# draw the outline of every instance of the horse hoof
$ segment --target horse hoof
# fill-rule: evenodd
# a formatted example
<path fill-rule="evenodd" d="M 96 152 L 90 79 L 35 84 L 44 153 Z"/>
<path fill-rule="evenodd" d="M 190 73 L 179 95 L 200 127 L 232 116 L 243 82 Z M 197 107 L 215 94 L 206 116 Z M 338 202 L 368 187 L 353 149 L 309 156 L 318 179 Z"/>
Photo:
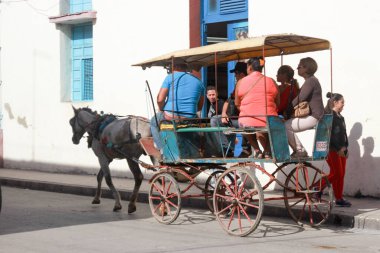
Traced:
<path fill-rule="evenodd" d="M 113 209 L 114 212 L 120 211 L 122 208 L 121 206 L 115 206 Z"/>
<path fill-rule="evenodd" d="M 129 206 L 128 210 L 128 214 L 130 214 L 136 211 L 136 206 Z"/>
<path fill-rule="evenodd" d="M 96 200 L 95 198 L 92 202 L 92 204 L 100 204 L 100 200 L 98 199 Z"/>

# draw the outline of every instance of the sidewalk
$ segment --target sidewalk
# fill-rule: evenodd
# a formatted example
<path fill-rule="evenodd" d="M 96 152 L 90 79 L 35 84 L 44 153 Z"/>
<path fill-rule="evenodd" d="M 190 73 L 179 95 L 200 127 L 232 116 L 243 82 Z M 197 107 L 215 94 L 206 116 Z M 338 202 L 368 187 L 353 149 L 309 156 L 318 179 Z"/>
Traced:
<path fill-rule="evenodd" d="M 96 175 L 65 174 L 13 169 L 6 169 L 0 168 L 0 179 L 3 186 L 17 187 L 30 189 L 73 194 L 91 196 L 88 201 L 91 201 L 95 193 L 96 181 Z M 348 208 L 337 207 L 333 208 L 332 213 L 327 223 L 334 225 L 364 229 L 369 229 L 380 230 L 380 200 L 372 198 L 346 198 L 352 203 L 352 207 Z M 285 217 L 289 217 L 282 201 L 267 201 L 264 205 L 264 215 L 268 216 Z M 134 179 L 113 177 L 113 181 L 115 186 L 119 191 L 123 200 L 128 200 L 134 185 Z M 186 207 L 203 208 L 207 208 L 203 198 L 182 199 L 182 205 Z M 148 197 L 149 185 L 147 180 L 144 180 L 141 186 L 138 201 L 148 203 Z M 102 197 L 113 198 L 104 181 L 103 180 L 103 192 Z M 270 191 L 265 191 L 265 197 L 277 194 L 276 192 Z M 127 203 L 122 203 L 125 210 L 127 206 Z M 110 206 L 110 211 L 114 208 Z"/>

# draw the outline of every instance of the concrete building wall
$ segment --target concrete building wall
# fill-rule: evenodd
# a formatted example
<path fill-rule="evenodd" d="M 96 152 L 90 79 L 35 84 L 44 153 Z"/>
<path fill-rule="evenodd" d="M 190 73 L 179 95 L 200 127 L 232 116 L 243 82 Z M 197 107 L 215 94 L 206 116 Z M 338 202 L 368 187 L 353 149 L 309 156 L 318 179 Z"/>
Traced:
<path fill-rule="evenodd" d="M 130 66 L 134 63 L 174 50 L 189 47 L 189 12 L 188 1 L 169 0 L 164 2 L 147 0 L 131 1 L 115 0 L 109 1 L 93 0 L 93 10 L 97 12 L 97 18 L 93 27 L 94 87 L 94 101 L 82 103 L 67 101 L 70 96 L 69 81 L 70 68 L 66 64 L 70 64 L 70 53 L 69 27 L 65 25 L 57 25 L 50 23 L 48 17 L 61 15 L 67 7 L 68 0 L 54 4 L 47 0 L 34 0 L 30 1 L 5 1 L 0 3 L 1 22 L 0 27 L 1 64 L 2 74 L 2 98 L 1 102 L 4 115 L 2 122 L 4 133 L 4 149 L 5 167 L 49 170 L 54 171 L 97 173 L 99 165 L 84 138 L 78 147 L 71 142 L 71 128 L 68 122 L 73 115 L 72 106 L 79 107 L 88 106 L 93 109 L 119 115 L 138 115 L 148 117 L 152 116 L 151 104 L 147 105 L 148 98 L 144 81 L 148 79 L 155 97 L 166 73 L 163 68 L 154 68 L 144 71 L 140 68 Z M 124 175 L 127 167 L 125 160 L 112 163 L 112 168 Z"/>
<path fill-rule="evenodd" d="M 152 93 L 156 95 L 166 72 L 160 68 L 154 68 L 144 71 L 131 64 L 171 51 L 189 47 L 189 2 L 175 0 L 157 1 L 93 0 L 93 10 L 97 11 L 97 18 L 93 30 L 94 80 L 94 102 L 72 103 L 66 99 L 69 95 L 68 73 L 69 51 L 68 27 L 49 23 L 48 16 L 58 16 L 69 1 L 31 0 L 27 1 L 1 1 L 0 6 L 0 45 L 1 49 L 0 66 L 2 84 L 0 90 L 5 167 L 49 170 L 53 171 L 97 173 L 98 164 L 96 158 L 88 148 L 84 138 L 78 147 L 71 143 L 71 129 L 67 121 L 73 116 L 72 107 L 88 106 L 99 111 L 110 112 L 120 115 L 132 114 L 151 117 L 152 113 L 146 91 L 145 79 L 151 84 Z M 351 195 L 366 195 L 380 197 L 380 151 L 376 144 L 379 138 L 377 110 L 379 89 L 377 82 L 380 67 L 378 45 L 380 22 L 380 3 L 371 0 L 355 1 L 329 1 L 307 2 L 299 0 L 282 1 L 278 0 L 257 1 L 249 0 L 250 36 L 277 33 L 293 33 L 329 39 L 333 49 L 333 91 L 345 95 L 346 104 L 343 114 L 346 120 L 350 143 L 345 189 L 345 193 Z M 296 67 L 301 57 L 312 56 L 319 62 L 319 69 L 316 75 L 322 83 L 324 94 L 330 89 L 330 53 L 325 51 L 301 55 L 284 57 L 284 63 Z M 281 62 L 280 57 L 267 60 L 267 75 L 274 77 Z M 114 174 L 129 175 L 125 161 L 112 163 Z M 314 134 L 310 131 L 301 134 L 301 138 L 310 150 Z M 328 170 L 327 164 L 319 164 L 324 170 Z"/>
<path fill-rule="evenodd" d="M 378 74 L 380 70 L 380 52 L 377 48 L 377 42 L 380 38 L 380 2 L 368 0 L 358 1 L 351 0 L 347 1 L 330 1 L 326 0 L 316 1 L 291 0 L 287 1 L 274 0 L 260 1 L 249 0 L 249 21 L 251 36 L 276 33 L 291 33 L 326 38 L 331 42 L 333 55 L 333 91 L 340 93 L 345 97 L 345 107 L 342 114 L 345 118 L 350 145 L 349 149 L 350 155 L 348 162 L 345 180 L 345 194 L 354 195 L 366 195 L 380 197 L 380 148 L 379 144 L 380 134 L 379 130 L 380 120 L 378 116 L 379 93 L 380 89 Z M 319 69 L 316 74 L 322 84 L 323 96 L 330 88 L 329 51 L 294 56 L 284 57 L 284 63 L 296 68 L 300 58 L 308 56 L 314 57 L 318 61 Z M 280 58 L 268 60 L 271 66 L 268 74 L 274 77 L 280 62 Z M 306 134 L 302 138 L 307 143 L 311 141 L 310 134 Z M 298 80 L 301 84 L 303 81 L 299 76 Z"/>

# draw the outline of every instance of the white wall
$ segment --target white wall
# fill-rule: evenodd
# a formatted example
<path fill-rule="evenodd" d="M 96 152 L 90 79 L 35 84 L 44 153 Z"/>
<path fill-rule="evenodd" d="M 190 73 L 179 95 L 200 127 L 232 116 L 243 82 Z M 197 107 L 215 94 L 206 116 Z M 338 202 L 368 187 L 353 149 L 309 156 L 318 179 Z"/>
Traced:
<path fill-rule="evenodd" d="M 146 104 L 145 79 L 150 82 L 154 96 L 157 92 L 166 73 L 163 68 L 154 68 L 144 71 L 140 68 L 130 65 L 164 53 L 189 46 L 188 1 L 168 0 L 164 2 L 144 0 L 134 1 L 112 0 L 105 1 L 93 0 L 93 8 L 97 13 L 97 19 L 93 29 L 94 81 L 94 102 L 78 103 L 62 102 L 65 90 L 60 86 L 67 87 L 64 70 L 60 65 L 70 52 L 61 51 L 60 45 L 66 40 L 60 30 L 65 30 L 49 22 L 48 16 L 59 16 L 60 5 L 48 0 L 31 0 L 23 2 L 1 2 L 0 7 L 1 22 L 0 27 L 0 45 L 2 49 L 1 63 L 3 84 L 2 88 L 3 98 L 1 102 L 3 109 L 4 148 L 5 166 L 68 172 L 78 171 L 97 172 L 99 165 L 91 150 L 87 149 L 85 138 L 79 146 L 73 145 L 71 141 L 72 132 L 68 122 L 73 115 L 71 104 L 77 107 L 88 106 L 99 111 L 121 115 L 135 114 L 147 117 L 152 115 L 151 107 L 147 108 Z M 126 161 L 113 163 L 111 167 L 117 171 L 126 171 Z M 68 1 L 59 1 L 63 5 Z"/>
<path fill-rule="evenodd" d="M 380 88 L 378 74 L 380 70 L 380 51 L 376 49 L 380 36 L 380 2 L 368 0 L 358 1 L 330 1 L 326 0 L 316 1 L 288 0 L 289 1 L 273 0 L 259 1 L 249 0 L 249 20 L 251 36 L 276 33 L 290 33 L 325 38 L 331 42 L 333 50 L 333 91 L 344 95 L 346 103 L 343 113 L 345 117 L 350 144 L 349 149 L 350 153 L 345 180 L 345 193 L 351 195 L 360 194 L 380 197 L 380 146 L 378 146 L 380 135 L 378 128 L 380 121 L 377 108 Z M 316 75 L 321 81 L 324 95 L 329 89 L 329 52 L 321 52 L 307 55 L 315 58 L 319 64 L 319 69 Z M 301 56 L 297 55 L 296 57 L 284 57 L 285 64 L 289 64 L 295 69 Z M 274 75 L 279 65 L 279 59 L 271 60 L 274 66 L 270 73 Z M 298 78 L 301 84 L 303 79 Z"/>
<path fill-rule="evenodd" d="M 49 0 L 30 0 L 17 2 L 0 2 L 0 33 L 2 84 L 2 97 L 1 104 L 4 117 L 2 124 L 4 131 L 4 148 L 5 166 L 71 172 L 75 171 L 96 173 L 98 166 L 95 156 L 88 150 L 84 141 L 78 147 L 71 143 L 71 131 L 68 121 L 73 115 L 70 102 L 63 102 L 65 81 L 60 64 L 64 56 L 59 47 L 65 38 L 54 24 L 49 23 L 48 17 L 58 15 L 60 6 Z M 307 2 L 299 0 L 273 0 L 259 1 L 249 0 L 249 19 L 251 36 L 275 33 L 293 33 L 330 39 L 333 50 L 333 71 L 334 91 L 344 94 L 346 101 L 344 113 L 350 138 L 350 157 L 348 161 L 345 192 L 351 195 L 359 193 L 380 197 L 380 151 L 376 144 L 379 139 L 377 109 L 379 89 L 377 82 L 380 70 L 378 45 L 380 22 L 380 5 L 377 1 L 365 0 L 358 2 L 350 0 Z M 90 103 L 72 103 L 76 107 L 89 105 L 93 109 L 123 115 L 132 114 L 150 117 L 146 104 L 145 79 L 151 83 L 153 95 L 157 93 L 165 73 L 164 69 L 154 68 L 144 71 L 131 65 L 155 56 L 175 50 L 189 47 L 189 16 L 188 1 L 169 0 L 163 1 L 140 0 L 136 1 L 114 0 L 93 0 L 93 9 L 97 11 L 97 19 L 94 28 L 94 101 Z M 316 58 L 320 66 L 316 75 L 321 81 L 325 93 L 330 87 L 329 60 L 329 51 L 308 54 Z M 279 57 L 267 61 L 268 75 L 274 76 L 280 64 Z M 299 60 L 303 55 L 285 57 L 284 63 L 296 67 Z M 126 166 L 125 162 L 119 162 L 110 166 L 124 175 Z M 306 133 L 304 137 L 306 146 L 312 142 L 311 135 Z"/>

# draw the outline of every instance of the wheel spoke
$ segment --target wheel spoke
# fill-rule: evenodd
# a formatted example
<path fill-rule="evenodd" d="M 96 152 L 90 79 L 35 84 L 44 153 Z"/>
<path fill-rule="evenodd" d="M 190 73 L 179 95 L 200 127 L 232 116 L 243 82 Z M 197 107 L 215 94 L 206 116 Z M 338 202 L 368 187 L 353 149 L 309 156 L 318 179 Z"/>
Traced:
<path fill-rule="evenodd" d="M 230 229 L 231 224 L 236 210 L 236 206 L 234 207 L 233 207 L 229 220 L 229 222 L 227 228 Z"/>
<path fill-rule="evenodd" d="M 233 198 L 229 196 L 218 194 L 216 194 L 216 196 L 228 201 L 231 201 Z"/>
<path fill-rule="evenodd" d="M 166 202 L 167 203 L 176 208 L 178 208 L 178 205 L 174 204 L 174 203 L 167 199 Z"/>
<path fill-rule="evenodd" d="M 161 192 L 161 188 L 160 190 L 157 185 L 154 183 L 152 183 L 152 187 L 155 188 L 158 192 L 158 194 L 159 192 L 162 197 L 164 194 L 162 190 Z"/>
<path fill-rule="evenodd" d="M 239 200 L 239 204 L 246 206 L 251 207 L 255 209 L 259 209 L 260 207 L 261 206 L 250 204 L 251 203 L 241 202 Z"/>
<path fill-rule="evenodd" d="M 234 205 L 232 204 L 229 205 L 220 211 L 215 213 L 217 215 L 218 215 L 225 212 L 225 211 L 229 209 Z"/>

